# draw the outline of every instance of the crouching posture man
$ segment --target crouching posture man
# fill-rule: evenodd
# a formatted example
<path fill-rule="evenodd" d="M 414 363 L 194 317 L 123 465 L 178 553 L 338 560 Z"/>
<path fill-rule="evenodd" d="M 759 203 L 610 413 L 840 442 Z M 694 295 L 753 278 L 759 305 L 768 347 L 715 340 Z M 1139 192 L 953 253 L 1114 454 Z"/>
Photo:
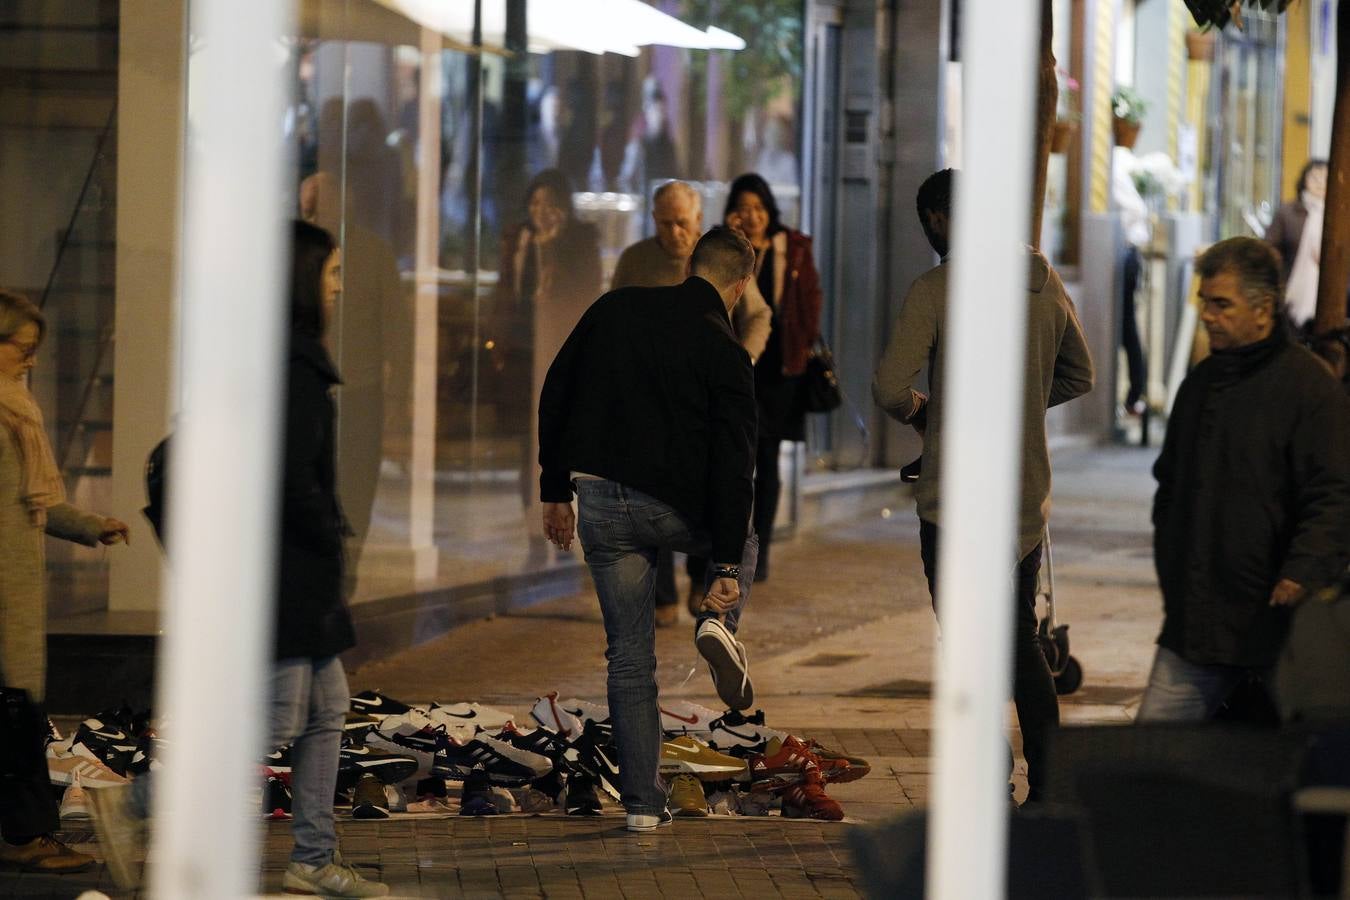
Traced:
<path fill-rule="evenodd" d="M 696 630 L 696 645 L 709 666 L 720 697 L 731 709 L 748 709 L 754 701 L 744 649 L 734 636 L 753 578 L 758 544 L 749 528 L 756 413 L 751 365 L 728 320 L 753 274 L 754 252 L 743 236 L 718 227 L 702 237 L 691 253 L 688 279 L 674 287 L 621 289 L 604 295 L 585 312 L 548 371 L 539 405 L 541 491 L 545 536 L 567 550 L 577 529 L 599 597 L 607 635 L 608 701 L 617 743 L 628 829 L 643 832 L 671 822 L 665 791 L 657 775 L 662 740 L 655 679 L 654 596 L 656 556 L 663 547 L 710 558 Z M 570 505 L 575 490 L 580 519 Z"/>

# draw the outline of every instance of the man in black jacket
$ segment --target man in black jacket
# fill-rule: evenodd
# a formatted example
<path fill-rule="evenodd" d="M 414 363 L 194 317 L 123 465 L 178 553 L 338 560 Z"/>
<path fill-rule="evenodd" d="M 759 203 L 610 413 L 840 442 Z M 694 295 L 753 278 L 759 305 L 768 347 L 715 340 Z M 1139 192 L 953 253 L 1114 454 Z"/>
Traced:
<path fill-rule="evenodd" d="M 1284 639 L 1293 605 L 1339 580 L 1350 561 L 1350 404 L 1337 381 L 1311 353 L 1291 341 L 1281 313 L 1280 259 L 1266 244 L 1252 238 L 1233 238 L 1213 245 L 1198 261 L 1202 318 L 1214 352 L 1188 375 L 1178 393 L 1161 455 L 1153 470 L 1158 482 L 1153 511 L 1156 568 L 1164 599 L 1165 617 L 1150 678 L 1138 716 L 1139 721 L 1196 721 L 1211 717 L 1242 679 L 1269 673 Z"/>
<path fill-rule="evenodd" d="M 753 577 L 758 544 L 749 527 L 756 415 L 752 368 L 728 318 L 753 274 L 754 253 L 744 236 L 720 227 L 701 237 L 690 259 L 690 278 L 674 287 L 621 289 L 602 296 L 584 314 L 550 367 L 539 404 L 541 491 L 545 536 L 567 550 L 577 528 L 599 598 L 607 632 L 608 699 L 619 756 L 623 798 L 630 830 L 647 831 L 671 821 L 657 772 L 662 740 L 655 677 L 654 628 L 654 572 L 658 550 L 668 548 L 710 558 L 706 592 L 696 628 L 696 646 L 709 664 L 720 698 L 735 710 L 754 703 L 744 649 L 734 635 Z M 570 507 L 574 490 L 578 496 L 579 521 Z"/>

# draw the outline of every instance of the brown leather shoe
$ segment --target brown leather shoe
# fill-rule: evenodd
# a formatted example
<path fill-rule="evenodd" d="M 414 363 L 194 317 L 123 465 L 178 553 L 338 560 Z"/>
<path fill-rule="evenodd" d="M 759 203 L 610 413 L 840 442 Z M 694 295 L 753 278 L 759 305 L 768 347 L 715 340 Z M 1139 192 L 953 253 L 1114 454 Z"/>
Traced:
<path fill-rule="evenodd" d="M 677 604 L 671 604 L 667 605 L 659 605 L 655 607 L 655 625 L 659 628 L 671 627 L 676 625 L 679 620 L 679 610 Z"/>
<path fill-rule="evenodd" d="M 92 857 L 78 852 L 49 835 L 43 835 L 23 845 L 13 845 L 0 840 L 0 866 L 15 868 L 28 872 L 57 873 L 70 873 L 82 871 L 93 865 L 95 861 Z"/>

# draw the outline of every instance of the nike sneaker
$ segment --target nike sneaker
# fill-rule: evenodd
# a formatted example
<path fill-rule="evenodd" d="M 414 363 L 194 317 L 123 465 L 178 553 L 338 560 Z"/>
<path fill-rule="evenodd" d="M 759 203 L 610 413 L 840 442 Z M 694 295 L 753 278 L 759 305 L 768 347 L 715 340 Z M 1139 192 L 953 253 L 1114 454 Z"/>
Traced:
<path fill-rule="evenodd" d="M 711 618 L 703 620 L 696 633 L 695 644 L 700 654 L 707 663 L 713 681 L 719 696 L 731 710 L 744 710 L 750 708 L 754 701 L 753 685 L 749 676 L 747 655 L 744 647 L 720 620 Z"/>
<path fill-rule="evenodd" d="M 393 753 L 376 749 L 368 745 L 343 747 L 340 751 L 338 778 L 338 790 L 352 789 L 363 775 L 372 774 L 384 785 L 396 785 L 412 777 L 417 773 L 419 760 L 409 753 Z"/>
<path fill-rule="evenodd" d="M 659 771 L 667 779 L 678 774 L 690 774 L 702 780 L 723 781 L 746 777 L 747 765 L 745 760 L 719 753 L 690 736 L 686 735 L 663 743 L 659 763 Z"/>
<path fill-rule="evenodd" d="M 282 775 L 288 779 L 292 770 L 292 745 L 288 744 L 269 752 L 262 760 L 262 765 L 276 775 Z"/>
<path fill-rule="evenodd" d="M 583 733 L 584 725 L 579 717 L 560 708 L 557 702 L 557 692 L 550 692 L 537 700 L 531 711 L 532 718 L 541 726 L 557 733 L 570 740 L 577 738 Z"/>
<path fill-rule="evenodd" d="M 709 804 L 701 781 L 695 776 L 688 774 L 676 774 L 672 781 L 669 802 L 674 816 L 683 817 L 705 817 L 709 815 Z"/>
<path fill-rule="evenodd" d="M 572 742 L 572 750 L 568 760 L 572 765 L 595 778 L 598 787 L 618 802 L 621 798 L 621 787 L 617 754 L 614 746 L 611 727 L 591 722 L 584 727 L 580 736 Z"/>
<path fill-rule="evenodd" d="M 359 742 L 363 740 L 365 735 L 380 723 L 381 718 L 374 716 L 349 711 L 344 718 L 343 733 L 344 740 L 353 740 Z"/>
<path fill-rule="evenodd" d="M 466 728 L 471 732 L 476 729 L 491 731 L 499 730 L 509 723 L 513 723 L 513 715 L 501 710 L 466 702 L 443 704 L 433 702 L 428 710 L 428 714 L 435 723 L 445 725 L 447 729 Z"/>
<path fill-rule="evenodd" d="M 366 734 L 366 744 L 374 749 L 398 755 L 410 756 L 417 761 L 418 766 L 415 774 L 422 777 L 430 776 L 435 763 L 435 756 L 440 749 L 441 741 L 436 727 L 425 713 L 412 709 L 405 713 L 389 715 L 382 720 L 379 727 Z"/>
<path fill-rule="evenodd" d="M 438 732 L 441 741 L 432 770 L 434 775 L 452 779 L 466 779 L 473 773 L 480 770 L 485 773 L 491 783 L 507 786 L 520 786 L 540 778 L 552 770 L 553 764 L 548 758 L 516 748 L 508 743 L 480 734 L 466 741 L 461 741 L 443 732 Z"/>
<path fill-rule="evenodd" d="M 350 701 L 350 711 L 380 719 L 393 715 L 404 715 L 414 708 L 409 705 L 393 699 L 373 690 L 367 690 L 351 696 Z"/>
<path fill-rule="evenodd" d="M 784 818 L 806 818 L 830 821 L 841 821 L 845 814 L 839 803 L 828 796 L 824 791 L 825 780 L 821 772 L 814 764 L 808 763 L 801 781 L 788 787 L 783 794 L 782 803 L 782 814 Z"/>
<path fill-rule="evenodd" d="M 601 802 L 596 785 L 596 780 L 591 776 L 584 773 L 577 773 L 569 777 L 564 795 L 563 804 L 566 814 L 573 816 L 599 816 L 601 812 Z"/>
<path fill-rule="evenodd" d="M 690 734 L 701 737 L 711 731 L 712 723 L 722 715 L 712 709 L 681 699 L 661 700 L 659 708 L 662 731 L 669 737 Z"/>
<path fill-rule="evenodd" d="M 584 724 L 590 720 L 599 724 L 610 724 L 610 715 L 608 706 L 604 704 L 581 700 L 576 698 L 570 698 L 565 700 L 557 701 L 558 708 L 564 712 L 574 716 Z"/>
<path fill-rule="evenodd" d="M 126 776 L 137 749 L 137 743 L 133 740 L 124 738 L 119 742 L 113 742 L 83 723 L 77 729 L 70 743 L 70 752 L 79 755 L 102 762 L 119 775 Z"/>
<path fill-rule="evenodd" d="M 757 710 L 753 716 L 747 716 L 740 712 L 730 711 L 712 720 L 706 733 L 699 737 L 720 752 L 742 755 L 761 753 L 774 738 L 781 740 L 788 738 L 788 733 L 768 728 L 764 725 L 764 715 L 762 710 Z"/>

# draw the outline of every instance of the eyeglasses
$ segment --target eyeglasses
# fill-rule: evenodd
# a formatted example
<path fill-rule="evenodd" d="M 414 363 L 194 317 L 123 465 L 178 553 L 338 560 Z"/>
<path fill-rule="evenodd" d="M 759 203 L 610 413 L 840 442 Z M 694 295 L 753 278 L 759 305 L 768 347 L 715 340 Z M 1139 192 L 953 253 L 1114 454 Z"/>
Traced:
<path fill-rule="evenodd" d="M 19 349 L 22 361 L 27 361 L 33 359 L 38 351 L 39 343 L 24 344 L 9 338 L 0 340 L 0 343 L 9 344 Z"/>

